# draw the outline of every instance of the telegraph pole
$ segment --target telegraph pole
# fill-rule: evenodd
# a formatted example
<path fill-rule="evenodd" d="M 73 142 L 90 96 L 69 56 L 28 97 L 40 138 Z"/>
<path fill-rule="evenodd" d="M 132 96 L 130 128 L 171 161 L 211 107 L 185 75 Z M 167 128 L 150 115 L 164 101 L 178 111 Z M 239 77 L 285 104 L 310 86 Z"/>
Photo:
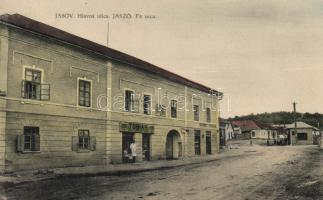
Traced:
<path fill-rule="evenodd" d="M 107 48 L 109 45 L 109 38 L 110 40 L 109 35 L 110 29 L 109 25 L 109 21 L 108 20 L 107 27 Z"/>
<path fill-rule="evenodd" d="M 298 103 L 294 102 L 293 101 L 293 106 L 294 120 L 294 127 L 295 133 L 294 131 L 295 137 L 296 139 L 297 136 L 297 124 L 296 109 L 296 104 Z M 290 135 L 290 144 L 292 147 L 292 132 Z"/>

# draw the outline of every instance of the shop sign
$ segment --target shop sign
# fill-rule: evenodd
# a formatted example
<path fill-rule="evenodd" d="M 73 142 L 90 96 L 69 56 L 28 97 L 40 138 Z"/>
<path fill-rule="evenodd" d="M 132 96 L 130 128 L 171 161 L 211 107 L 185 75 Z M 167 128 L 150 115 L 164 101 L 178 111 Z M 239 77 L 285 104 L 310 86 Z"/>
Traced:
<path fill-rule="evenodd" d="M 119 127 L 120 132 L 128 132 L 145 133 L 154 133 L 154 126 L 152 125 L 139 123 L 127 122 L 120 122 Z"/>

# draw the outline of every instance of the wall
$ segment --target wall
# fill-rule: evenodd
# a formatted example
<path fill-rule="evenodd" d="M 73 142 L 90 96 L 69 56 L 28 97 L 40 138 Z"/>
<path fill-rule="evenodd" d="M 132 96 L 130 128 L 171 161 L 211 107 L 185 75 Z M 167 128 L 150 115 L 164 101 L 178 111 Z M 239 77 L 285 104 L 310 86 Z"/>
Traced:
<path fill-rule="evenodd" d="M 106 122 L 107 114 L 97 106 L 97 97 L 101 95 L 106 95 L 107 76 L 106 61 L 94 54 L 30 33 L 24 32 L 9 27 L 8 66 L 7 70 L 9 79 L 7 97 L 5 97 L 6 104 L 6 120 L 5 124 L 6 136 L 6 159 L 5 163 L 6 167 L 6 171 L 13 171 L 18 170 L 56 167 L 105 164 L 107 159 L 106 152 Z M 43 83 L 50 84 L 50 101 L 43 101 L 23 99 L 21 93 L 21 87 L 24 73 L 23 68 L 26 67 L 42 70 Z M 23 134 L 23 130 L 24 126 L 38 126 L 40 129 L 40 153 L 18 153 L 16 150 L 16 140 L 17 136 Z M 78 129 L 90 129 L 90 136 L 96 137 L 97 146 L 97 150 L 84 153 L 73 152 L 71 148 L 72 144 L 72 136 L 78 136 Z M 78 92 L 78 76 L 92 81 L 92 108 L 79 107 L 77 98 Z M 103 101 L 104 106 L 107 101 Z M 4 114 L 1 114 L 2 119 Z M 4 37 L 2 33 L 1 38 Z"/>
<path fill-rule="evenodd" d="M 7 126 L 6 149 L 6 171 L 11 171 L 31 169 L 48 168 L 70 166 L 103 165 L 105 164 L 106 155 L 105 152 L 105 120 L 78 118 L 67 117 L 25 113 L 17 113 L 11 112 L 7 114 Z M 17 153 L 16 148 L 16 139 L 17 135 L 23 134 L 23 126 L 35 126 L 40 128 L 40 152 L 24 153 Z M 78 136 L 78 129 L 86 129 L 90 130 L 90 135 L 96 137 L 96 150 L 79 152 L 72 151 L 72 136 Z"/>
<path fill-rule="evenodd" d="M 153 160 L 164 159 L 166 154 L 166 137 L 171 130 L 175 130 L 180 134 L 183 155 L 188 157 L 195 156 L 194 149 L 194 130 L 201 130 L 201 155 L 205 155 L 205 131 L 211 131 L 212 137 L 212 153 L 219 152 L 219 135 L 218 130 L 219 104 L 218 100 L 214 100 L 214 106 L 216 110 L 211 112 L 211 123 L 207 122 L 205 107 L 211 105 L 211 99 L 207 94 L 180 84 L 174 83 L 158 76 L 141 71 L 110 60 L 88 51 L 35 34 L 10 27 L 8 38 L 1 32 L 1 48 L 4 44 L 3 37 L 9 41 L 5 51 L 1 50 L 1 63 L 7 63 L 8 67 L 1 67 L 1 71 L 6 69 L 9 76 L 7 97 L 0 98 L 2 109 L 0 115 L 0 130 L 5 130 L 6 137 L 1 153 L 5 154 L 5 159 L 6 171 L 70 166 L 93 165 L 101 165 L 121 162 L 121 149 L 122 135 L 119 130 L 119 121 L 153 124 L 156 130 L 151 137 L 151 154 Z M 187 109 L 178 110 L 176 119 L 170 117 L 170 108 L 167 109 L 166 117 L 157 116 L 154 111 L 149 115 L 144 115 L 142 106 L 139 106 L 139 113 L 128 113 L 123 111 L 123 105 L 119 108 L 110 106 L 113 98 L 117 96 L 123 98 L 125 88 L 133 89 L 138 94 L 148 93 L 152 95 L 152 109 L 158 102 L 158 97 L 166 95 L 170 100 L 179 95 L 185 98 L 187 102 L 177 106 Z M 24 71 L 26 67 L 42 70 L 43 83 L 50 84 L 50 101 L 43 101 L 23 99 L 21 93 Z M 34 153 L 17 153 L 16 148 L 16 138 L 23 133 L 24 126 L 38 126 L 40 130 L 40 152 Z M 95 151 L 83 153 L 73 152 L 71 148 L 72 136 L 77 136 L 79 129 L 90 129 L 90 135 L 96 137 L 97 147 Z M 78 93 L 77 83 L 79 77 L 92 81 L 92 106 L 89 108 L 79 107 L 77 97 Z M 194 121 L 192 108 L 194 104 L 200 106 L 200 121 Z M 135 136 L 137 143 L 139 156 L 141 149 L 141 134 L 136 132 Z M 140 155 L 137 160 L 141 160 Z"/>
<path fill-rule="evenodd" d="M 251 131 L 255 133 L 254 137 L 252 133 L 251 136 L 254 139 L 276 139 L 277 136 L 277 132 L 273 130 L 268 130 L 261 129 L 257 130 L 252 130 L 254 131 Z"/>
<path fill-rule="evenodd" d="M 7 84 L 7 75 L 8 55 L 8 31 L 6 27 L 2 25 L 0 25 L 0 36 L 1 34 L 0 41 L 0 91 L 4 91 L 6 94 L 8 89 Z M 5 110 L 5 109 L 7 105 L 7 101 L 4 99 L 0 99 L 0 172 L 3 172 L 5 168 L 5 140 L 6 120 L 7 116 Z"/>
<path fill-rule="evenodd" d="M 313 134 L 312 132 L 313 130 L 309 128 L 297 128 L 297 133 L 306 133 L 307 135 L 307 140 L 300 140 L 296 138 L 296 133 L 295 136 L 293 138 L 293 144 L 300 145 L 312 145 L 313 143 Z M 296 129 L 291 129 L 289 130 L 293 131 Z"/>
<path fill-rule="evenodd" d="M 171 130 L 175 130 L 181 134 L 182 150 L 184 156 L 195 156 L 194 147 L 194 129 L 201 130 L 201 154 L 205 156 L 205 131 L 211 131 L 212 135 L 212 149 L 214 153 L 218 152 L 218 134 L 217 130 L 218 124 L 218 110 L 211 112 L 211 117 L 212 123 L 206 122 L 206 111 L 202 109 L 204 105 L 211 106 L 211 100 L 207 94 L 187 87 L 183 85 L 171 82 L 165 79 L 124 65 L 119 63 L 112 63 L 112 67 L 111 100 L 115 102 L 121 100 L 119 104 L 114 104 L 111 109 L 112 113 L 111 124 L 110 128 L 111 132 L 111 151 L 110 156 L 113 162 L 121 162 L 121 152 L 122 134 L 119 130 L 119 121 L 142 123 L 153 124 L 155 128 L 155 132 L 151 136 L 151 152 L 153 160 L 162 159 L 166 158 L 166 141 L 167 135 Z M 124 104 L 123 106 L 124 93 L 126 89 L 134 91 L 134 94 L 141 98 L 143 94 L 150 94 L 152 97 L 152 113 L 148 115 L 143 114 L 143 106 L 141 101 L 139 105 L 139 112 L 134 113 L 128 112 L 124 112 Z M 177 118 L 172 118 L 170 106 L 167 102 L 177 98 L 178 102 Z M 158 116 L 155 110 L 155 106 L 159 103 L 167 106 L 165 117 Z M 200 121 L 194 121 L 192 105 L 199 105 L 200 109 Z M 214 107 L 218 108 L 218 102 L 215 100 Z M 179 100 L 182 98 L 187 100 L 186 103 Z"/>

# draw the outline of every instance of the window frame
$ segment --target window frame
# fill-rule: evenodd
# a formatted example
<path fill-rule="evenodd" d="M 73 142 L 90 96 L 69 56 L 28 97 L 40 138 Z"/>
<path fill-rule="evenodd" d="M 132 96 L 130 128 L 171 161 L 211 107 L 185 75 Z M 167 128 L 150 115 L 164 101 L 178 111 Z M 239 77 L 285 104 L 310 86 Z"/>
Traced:
<path fill-rule="evenodd" d="M 142 93 L 143 97 L 143 105 L 142 103 L 143 107 L 143 114 L 148 115 L 152 115 L 152 104 L 153 106 L 152 101 L 152 94 L 148 93 Z M 149 108 L 148 113 L 145 113 L 146 109 L 145 111 L 145 104 L 146 106 L 145 101 L 145 96 L 149 96 L 150 98 Z"/>
<path fill-rule="evenodd" d="M 23 148 L 23 152 L 40 152 L 40 128 L 37 126 L 24 126 L 23 135 L 24 139 Z M 36 149 L 36 139 L 37 135 L 39 138 L 39 145 L 38 143 L 39 149 Z M 26 144 L 27 142 L 26 137 L 29 137 L 29 141 L 28 142 L 29 144 L 29 148 L 26 148 Z M 27 129 L 29 129 L 32 131 L 28 132 L 27 132 Z M 33 130 L 31 129 L 35 129 Z"/>
<path fill-rule="evenodd" d="M 89 151 L 90 149 L 90 130 L 88 129 L 78 129 L 78 150 L 81 151 Z M 82 135 L 81 137 L 80 133 L 85 133 L 83 132 L 87 132 L 87 135 Z M 85 141 L 87 142 L 87 146 L 86 147 Z M 82 146 L 81 144 L 82 142 Z"/>
<path fill-rule="evenodd" d="M 124 88 L 124 94 L 123 92 L 124 96 L 124 99 L 123 97 L 124 101 L 124 105 L 123 110 L 124 112 L 128 112 L 130 113 L 134 112 L 135 102 L 134 98 L 135 96 L 135 90 L 128 88 Z M 126 98 L 126 92 L 128 91 L 132 92 L 132 102 L 130 102 L 131 107 L 130 110 L 127 110 L 126 107 L 127 103 Z"/>
<path fill-rule="evenodd" d="M 171 102 L 171 118 L 177 118 L 177 105 L 178 101 L 176 99 L 172 99 Z M 173 106 L 173 102 L 175 102 L 174 106 L 175 104 L 175 107 L 173 107 Z M 176 110 L 173 110 L 174 109 Z"/>
<path fill-rule="evenodd" d="M 93 103 L 92 98 L 93 94 L 92 96 L 93 91 L 92 93 L 93 89 L 92 91 L 93 86 L 92 84 L 92 80 L 88 79 L 85 77 L 81 78 L 83 77 L 78 77 L 77 80 L 77 106 L 80 107 L 88 108 L 92 108 L 92 103 Z M 80 81 L 88 82 L 90 85 L 89 90 L 90 88 L 89 95 L 89 106 L 83 105 L 80 104 Z"/>
<path fill-rule="evenodd" d="M 307 141 L 308 139 L 308 134 L 305 132 L 301 132 L 297 133 L 297 140 L 303 141 Z M 299 137 L 299 135 L 305 136 L 307 137 Z"/>
<path fill-rule="evenodd" d="M 44 73 L 44 69 L 36 67 L 35 65 L 29 66 L 31 65 L 23 65 L 22 74 L 22 80 L 26 80 L 25 77 L 26 70 L 32 70 L 39 71 L 41 72 L 41 76 L 40 83 L 43 83 L 44 82 L 44 78 L 45 74 Z"/>
<path fill-rule="evenodd" d="M 21 97 L 25 99 L 31 100 L 42 101 L 49 101 L 50 99 L 50 84 L 44 84 L 44 75 L 45 77 L 44 69 L 40 68 L 34 66 L 36 65 L 29 66 L 27 65 L 23 65 L 22 70 L 22 78 L 21 93 Z M 38 72 L 40 74 L 40 78 L 39 82 L 38 82 L 31 80 L 27 80 L 27 72 L 30 71 L 34 74 L 34 72 Z M 32 93 L 32 97 L 29 97 L 31 92 L 27 92 L 26 87 L 27 84 L 36 87 L 35 94 L 34 96 Z M 48 97 L 46 98 L 44 98 L 43 95 L 46 96 Z M 45 85 L 48 88 L 46 89 L 45 90 Z"/>

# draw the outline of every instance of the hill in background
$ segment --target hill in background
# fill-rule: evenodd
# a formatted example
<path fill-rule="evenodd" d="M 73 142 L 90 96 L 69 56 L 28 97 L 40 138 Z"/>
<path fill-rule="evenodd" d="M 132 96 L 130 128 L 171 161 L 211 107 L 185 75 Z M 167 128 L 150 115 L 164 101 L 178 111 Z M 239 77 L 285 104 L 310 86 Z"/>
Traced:
<path fill-rule="evenodd" d="M 285 112 L 281 111 L 283 112 L 262 113 L 258 114 L 253 114 L 241 116 L 236 116 L 232 118 L 227 119 L 229 120 L 252 120 L 267 124 L 290 124 L 294 122 L 294 113 L 292 112 Z M 297 121 L 302 121 L 306 123 L 316 127 L 320 126 L 321 131 L 323 128 L 323 114 L 317 113 L 307 113 L 309 112 L 303 113 L 298 113 L 297 111 L 296 115 Z"/>

